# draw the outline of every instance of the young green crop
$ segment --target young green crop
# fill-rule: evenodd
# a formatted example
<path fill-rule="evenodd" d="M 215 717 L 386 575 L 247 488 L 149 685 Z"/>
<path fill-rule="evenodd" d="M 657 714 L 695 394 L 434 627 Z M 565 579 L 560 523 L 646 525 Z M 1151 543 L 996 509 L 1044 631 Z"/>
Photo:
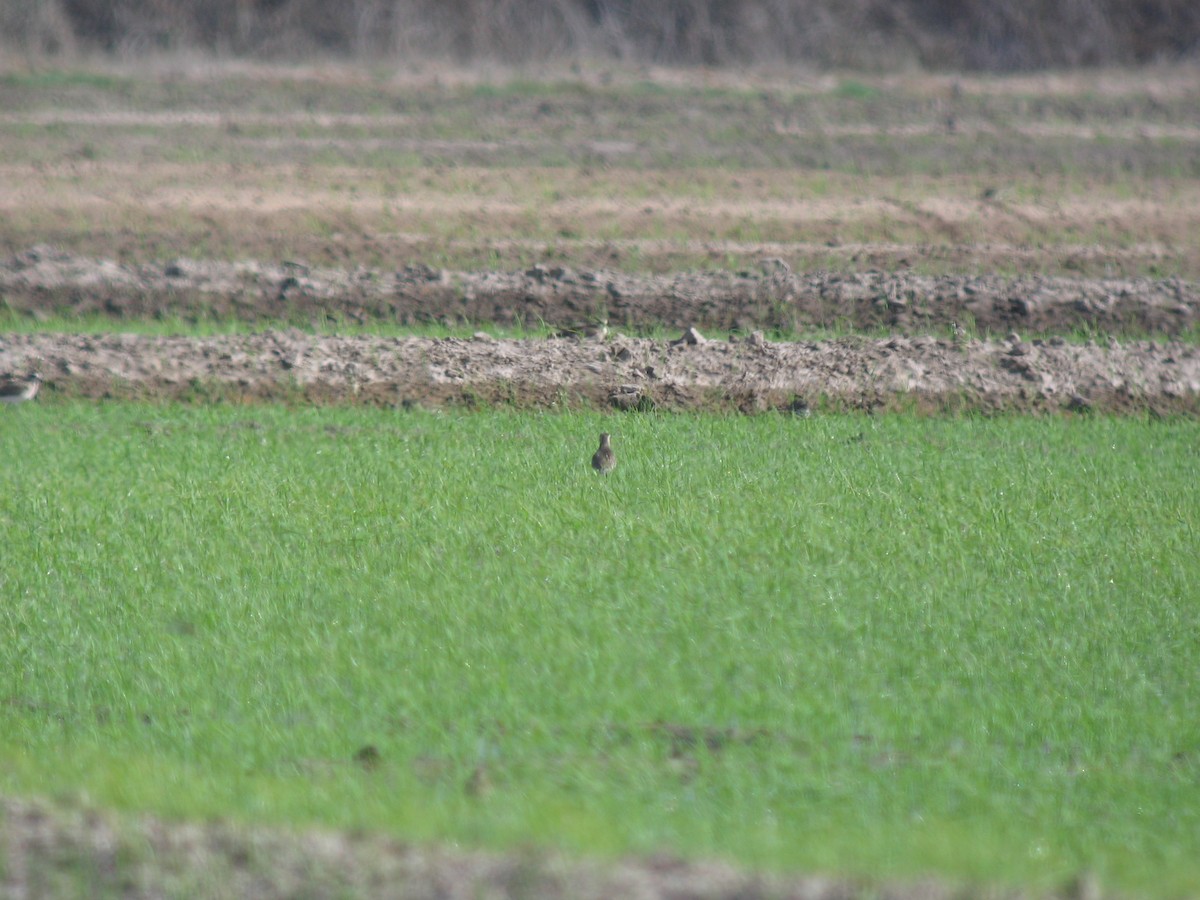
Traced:
<path fill-rule="evenodd" d="M 1200 734 L 1197 522 L 1200 431 L 1188 420 L 718 417 L 395 413 L 376 410 L 32 404 L 0 411 L 0 791 L 80 797 L 126 810 L 389 830 L 405 836 L 504 846 L 534 842 L 592 855 L 664 849 L 767 866 L 891 877 L 936 873 L 952 878 L 1047 887 L 1088 869 L 1106 886 L 1169 897 L 1200 880 Z M 588 465 L 599 431 L 611 431 L 619 465 L 602 479 Z"/>

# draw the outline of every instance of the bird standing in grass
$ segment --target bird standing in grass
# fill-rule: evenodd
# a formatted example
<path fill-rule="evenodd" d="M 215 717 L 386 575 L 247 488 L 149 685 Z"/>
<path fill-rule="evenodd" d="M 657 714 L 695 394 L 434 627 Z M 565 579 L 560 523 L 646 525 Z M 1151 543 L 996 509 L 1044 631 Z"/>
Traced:
<path fill-rule="evenodd" d="M 40 375 L 33 373 L 22 379 L 14 378 L 10 376 L 0 381 L 0 402 L 11 404 L 21 403 L 32 399 L 37 393 L 41 383 Z"/>
<path fill-rule="evenodd" d="M 611 446 L 609 433 L 600 433 L 600 444 L 598 449 L 592 457 L 592 467 L 601 474 L 607 475 L 616 466 L 616 458 Z"/>

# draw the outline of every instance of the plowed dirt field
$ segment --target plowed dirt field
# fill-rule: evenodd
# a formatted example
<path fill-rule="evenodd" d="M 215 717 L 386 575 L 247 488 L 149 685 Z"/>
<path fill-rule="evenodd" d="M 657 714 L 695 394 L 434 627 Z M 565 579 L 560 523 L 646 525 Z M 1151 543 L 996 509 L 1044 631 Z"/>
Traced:
<path fill-rule="evenodd" d="M 0 287 L 13 311 L 127 318 L 234 318 L 246 322 L 312 321 L 426 323 L 502 322 L 531 327 L 539 322 L 567 324 L 605 309 L 613 330 L 603 335 L 500 340 L 481 332 L 470 339 L 317 335 L 294 329 L 204 338 L 30 333 L 0 337 L 0 371 L 39 370 L 55 392 L 70 396 L 179 399 L 218 397 L 414 405 L 483 404 L 760 411 L 772 409 L 1077 410 L 1192 412 L 1200 411 L 1200 349 L 1180 341 L 1024 339 L 1022 331 L 1057 334 L 1093 329 L 1173 334 L 1191 328 L 1200 307 L 1196 285 L 1181 280 L 936 276 L 876 272 L 796 276 L 780 261 L 769 261 L 760 272 L 644 276 L 540 266 L 518 273 L 468 273 L 423 269 L 389 272 L 188 261 L 135 266 L 75 257 L 49 248 L 34 248 L 0 265 Z M 846 337 L 818 341 L 767 340 L 764 331 L 828 327 L 846 321 L 867 332 L 887 330 L 889 337 Z M 654 325 L 692 331 L 667 340 L 626 336 L 617 321 L 632 331 Z M 959 320 L 998 338 L 979 340 L 954 331 Z"/>

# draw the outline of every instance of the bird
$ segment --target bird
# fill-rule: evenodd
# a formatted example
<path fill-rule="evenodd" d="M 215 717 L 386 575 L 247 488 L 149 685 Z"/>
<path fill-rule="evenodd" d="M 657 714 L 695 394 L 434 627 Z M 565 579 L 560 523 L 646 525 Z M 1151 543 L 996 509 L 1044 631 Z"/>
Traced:
<path fill-rule="evenodd" d="M 16 404 L 31 400 L 38 392 L 41 382 L 41 376 L 35 372 L 22 379 L 9 376 L 0 382 L 0 402 L 8 404 Z"/>
<path fill-rule="evenodd" d="M 485 764 L 479 763 L 474 769 L 464 785 L 464 792 L 470 797 L 481 799 L 491 793 L 493 785 L 489 772 Z"/>
<path fill-rule="evenodd" d="M 594 321 L 564 328 L 556 332 L 554 336 L 558 338 L 568 338 L 579 342 L 586 341 L 604 341 L 608 334 L 608 321 L 606 317 L 602 317 Z"/>
<path fill-rule="evenodd" d="M 598 449 L 592 457 L 591 465 L 599 474 L 607 475 L 616 466 L 616 458 L 611 446 L 609 433 L 600 433 L 600 444 Z"/>

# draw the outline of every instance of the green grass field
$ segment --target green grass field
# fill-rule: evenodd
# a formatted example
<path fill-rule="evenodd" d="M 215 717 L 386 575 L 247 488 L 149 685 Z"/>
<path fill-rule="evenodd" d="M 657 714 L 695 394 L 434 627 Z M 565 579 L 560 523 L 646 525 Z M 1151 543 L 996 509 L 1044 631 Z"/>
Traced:
<path fill-rule="evenodd" d="M 1101 418 L 723 417 L 393 413 L 372 409 L 148 406 L 57 402 L 0 409 L 0 792 L 44 795 L 166 815 L 361 828 L 489 846 L 537 845 L 590 854 L 666 850 L 778 869 L 823 870 L 883 879 L 929 874 L 990 883 L 1051 887 L 1086 869 L 1108 889 L 1175 897 L 1200 885 L 1200 429 L 1196 422 Z M 620 466 L 603 480 L 586 465 L 600 430 L 612 431 Z"/>

